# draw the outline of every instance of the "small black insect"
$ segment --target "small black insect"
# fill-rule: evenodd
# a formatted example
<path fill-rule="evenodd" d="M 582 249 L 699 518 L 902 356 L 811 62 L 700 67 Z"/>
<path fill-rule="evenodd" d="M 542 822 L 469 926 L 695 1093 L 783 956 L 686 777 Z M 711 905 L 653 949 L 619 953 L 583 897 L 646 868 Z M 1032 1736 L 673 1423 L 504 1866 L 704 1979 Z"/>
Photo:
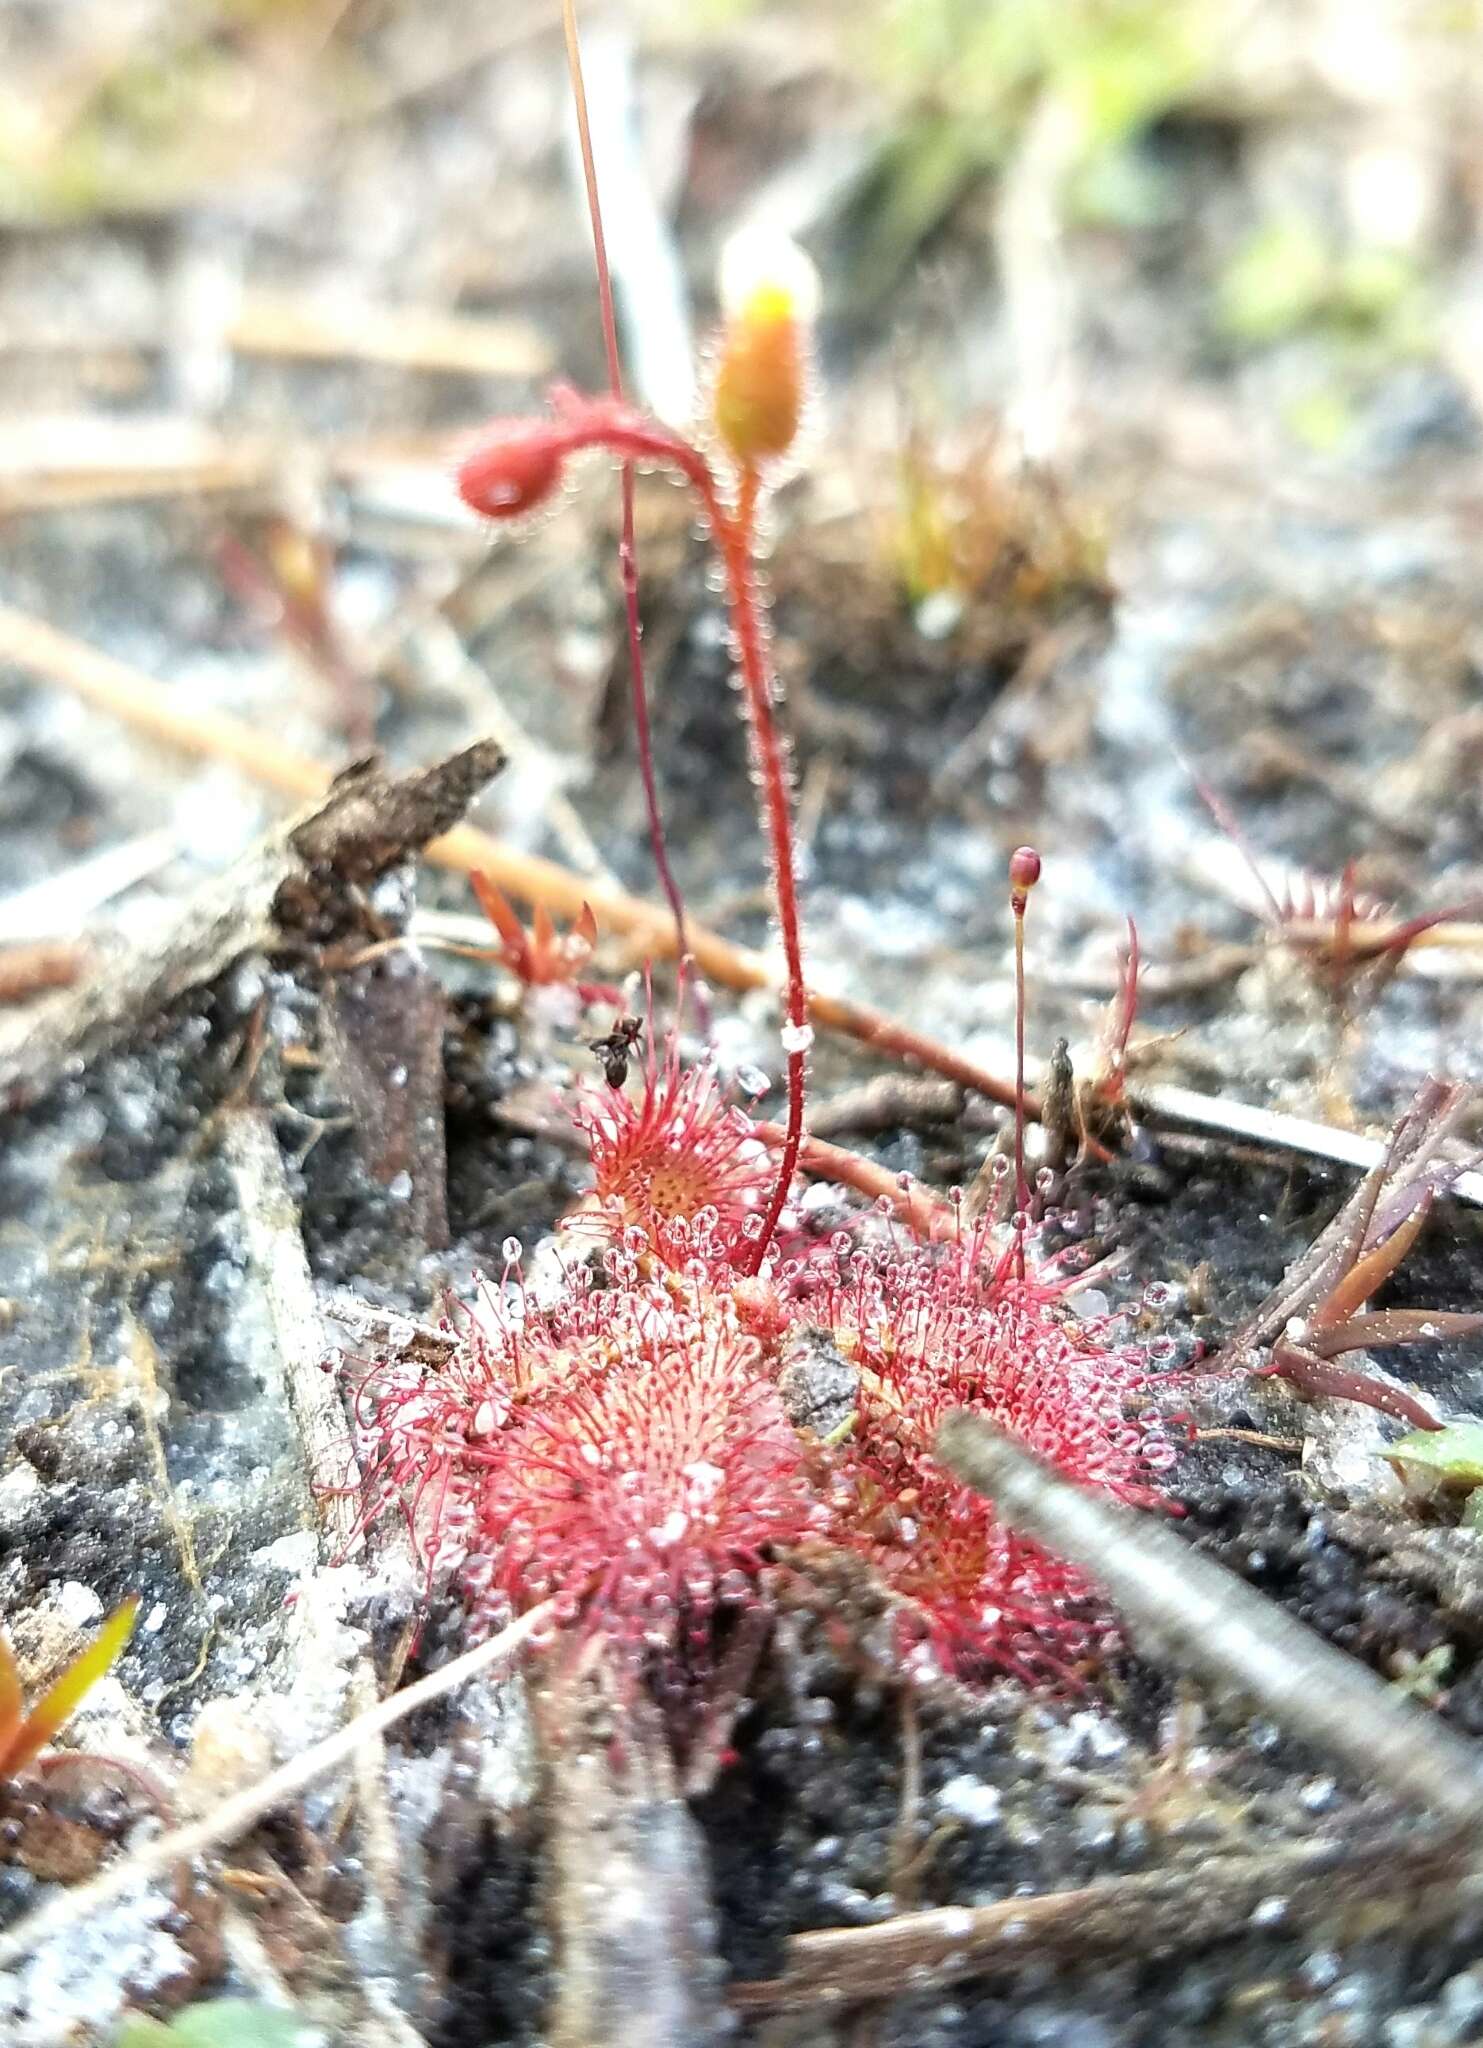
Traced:
<path fill-rule="evenodd" d="M 602 1037 L 588 1041 L 589 1048 L 598 1058 L 609 1086 L 616 1089 L 623 1086 L 628 1077 L 630 1057 L 636 1052 L 644 1030 L 644 1021 L 639 1017 L 625 1016 L 618 1020 L 611 1032 Z"/>

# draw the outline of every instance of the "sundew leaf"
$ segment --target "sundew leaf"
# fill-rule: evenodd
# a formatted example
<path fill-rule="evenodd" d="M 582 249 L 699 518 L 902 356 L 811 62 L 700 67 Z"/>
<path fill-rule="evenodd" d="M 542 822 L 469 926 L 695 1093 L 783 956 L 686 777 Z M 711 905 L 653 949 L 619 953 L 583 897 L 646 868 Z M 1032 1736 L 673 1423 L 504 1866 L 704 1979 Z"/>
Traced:
<path fill-rule="evenodd" d="M 322 2039 L 321 2032 L 290 2011 L 251 2001 L 230 1998 L 204 2002 L 185 2011 L 168 2024 L 142 2016 L 126 2019 L 115 2048 L 311 2048 Z"/>
<path fill-rule="evenodd" d="M 1433 1431 L 1419 1430 L 1387 1447 L 1383 1455 L 1397 1465 L 1421 1468 L 1444 1487 L 1470 1490 L 1483 1485 L 1483 1422 L 1468 1421 L 1450 1424 Z"/>

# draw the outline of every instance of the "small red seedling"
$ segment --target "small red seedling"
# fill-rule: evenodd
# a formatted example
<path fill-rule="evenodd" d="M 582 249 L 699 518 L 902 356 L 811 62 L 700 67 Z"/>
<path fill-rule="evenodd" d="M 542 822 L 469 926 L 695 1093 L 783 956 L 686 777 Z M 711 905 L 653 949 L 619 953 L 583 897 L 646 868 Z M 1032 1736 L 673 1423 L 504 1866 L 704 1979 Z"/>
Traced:
<path fill-rule="evenodd" d="M 1213 789 L 1196 777 L 1198 793 L 1249 869 L 1265 902 L 1261 913 L 1270 933 L 1298 959 L 1337 1010 L 1347 1017 L 1359 995 L 1372 1003 L 1398 971 L 1411 948 L 1431 930 L 1477 913 L 1477 901 L 1462 902 L 1405 919 L 1398 917 L 1394 906 L 1357 886 L 1357 862 L 1347 862 L 1338 878 L 1302 874 L 1285 882 L 1280 891 L 1274 890 L 1233 812 Z"/>
<path fill-rule="evenodd" d="M 649 1039 L 636 1095 L 613 1083 L 580 1091 L 572 1115 L 587 1141 L 594 1175 L 595 1211 L 581 1212 L 582 1224 L 598 1222 L 606 1236 L 681 1266 L 697 1254 L 700 1239 L 729 1265 L 746 1266 L 774 1183 L 770 1154 L 744 1110 L 726 1099 L 710 1062 L 685 1068 L 672 1033 L 659 1054 Z"/>
<path fill-rule="evenodd" d="M 462 1577 L 477 1599 L 500 1595 L 519 1611 L 554 1595 L 557 1625 L 599 1631 L 639 1658 L 656 1651 L 703 1656 L 716 1606 L 753 1603 L 757 1576 L 773 1546 L 800 1538 L 817 1519 L 806 1480 L 802 1448 L 772 1384 L 759 1369 L 755 1346 L 715 1317 L 659 1310 L 651 1300 L 636 1355 L 620 1374 L 597 1352 L 576 1358 L 565 1381 L 527 1404 L 492 1448 L 488 1474 L 475 1503 L 478 1535 L 489 1549 L 487 1572 L 472 1555 Z"/>
<path fill-rule="evenodd" d="M 566 933 L 559 932 L 545 906 L 536 906 L 530 930 L 524 926 L 510 902 L 489 876 L 475 870 L 469 877 L 478 902 L 499 936 L 500 944 L 493 954 L 528 988 L 570 985 L 585 1003 L 621 1003 L 620 993 L 607 984 L 589 983 L 580 978 L 595 949 L 598 935 L 596 916 L 585 902 L 577 919 Z"/>
<path fill-rule="evenodd" d="M 861 1391 L 854 1427 L 838 1453 L 844 1490 L 836 1521 L 837 1540 L 866 1554 L 885 1584 L 905 1603 L 904 1646 L 922 1645 L 936 1666 L 966 1677 L 1003 1669 L 1039 1679 L 1066 1670 L 1113 1626 L 1078 1575 L 999 1525 L 992 1505 L 941 1470 L 930 1452 L 935 1429 L 947 1411 L 965 1406 L 982 1413 L 1068 1474 L 1130 1503 L 1154 1504 L 1156 1475 L 1170 1453 L 1158 1419 L 1149 1411 L 1132 1412 L 1129 1398 L 1148 1379 L 1147 1361 L 1137 1347 L 1117 1345 L 1111 1321 L 1078 1319 L 1060 1305 L 1073 1277 L 1041 1266 L 1021 1266 L 1026 1234 L 1017 1231 L 1005 1251 L 983 1227 L 953 1245 L 896 1250 L 888 1259 L 847 1258 L 836 1281 L 808 1299 L 809 1318 L 831 1330 L 837 1347 L 861 1372 Z"/>
<path fill-rule="evenodd" d="M 1294 1317 L 1274 1344 L 1270 1361 L 1256 1376 L 1280 1376 L 1309 1397 L 1330 1396 L 1361 1402 L 1421 1430 L 1438 1430 L 1442 1423 L 1417 1398 L 1376 1378 L 1333 1362 L 1346 1353 L 1369 1348 L 1437 1342 L 1483 1330 L 1483 1314 L 1416 1310 L 1363 1311 L 1363 1305 L 1393 1276 L 1416 1242 L 1431 1208 L 1431 1192 L 1422 1189 L 1411 1211 L 1377 1247 L 1363 1249 L 1381 1182 L 1378 1173 L 1354 1238 L 1354 1251 L 1323 1299 L 1307 1316 Z"/>

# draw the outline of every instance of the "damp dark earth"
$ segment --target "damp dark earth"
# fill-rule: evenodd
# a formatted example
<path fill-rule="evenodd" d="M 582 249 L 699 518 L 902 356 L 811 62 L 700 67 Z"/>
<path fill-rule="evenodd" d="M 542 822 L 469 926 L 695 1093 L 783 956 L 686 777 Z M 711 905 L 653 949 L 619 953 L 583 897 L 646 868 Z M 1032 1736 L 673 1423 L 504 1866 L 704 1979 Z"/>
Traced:
<path fill-rule="evenodd" d="M 1442 2048 L 1483 2034 L 1483 720 L 1481 34 L 1473 10 L 1201 0 L 912 0 L 705 7 L 409 0 L 62 0 L 0 10 L 0 2031 L 14 2048 L 959 2048 Z M 602 204 L 622 389 L 613 391 L 585 168 Z M 647 685 L 635 717 L 629 584 Z"/>

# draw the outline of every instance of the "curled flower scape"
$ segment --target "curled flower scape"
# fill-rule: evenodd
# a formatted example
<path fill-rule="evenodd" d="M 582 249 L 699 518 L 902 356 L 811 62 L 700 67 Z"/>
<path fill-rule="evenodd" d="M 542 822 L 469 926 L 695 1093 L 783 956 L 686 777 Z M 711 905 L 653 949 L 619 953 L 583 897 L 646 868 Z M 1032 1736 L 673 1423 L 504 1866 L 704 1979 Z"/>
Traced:
<path fill-rule="evenodd" d="M 624 555 L 632 557 L 632 468 L 664 468 L 681 477 L 693 492 L 710 539 L 725 596 L 771 864 L 777 919 L 785 963 L 783 1047 L 786 1054 L 787 1120 L 773 1185 L 745 1261 L 755 1276 L 767 1257 L 783 1213 L 804 1138 L 807 1055 L 812 1037 L 804 970 L 788 751 L 774 712 L 780 696 L 759 572 L 759 513 L 795 450 L 808 401 L 812 326 L 818 310 L 818 277 L 806 254 L 785 238 L 749 233 L 729 244 L 721 271 L 722 308 L 700 441 L 690 439 L 629 404 L 622 394 L 615 339 L 609 329 L 610 391 L 593 397 L 561 384 L 551 390 L 547 417 L 493 420 L 464 455 L 457 472 L 458 493 L 473 512 L 516 530 L 564 485 L 572 458 L 600 448 L 619 460 L 625 470 Z M 627 602 L 638 746 L 655 851 L 684 954 L 683 913 L 663 849 L 642 683 L 636 584 L 630 577 Z M 606 276 L 598 232 L 599 269 Z"/>

